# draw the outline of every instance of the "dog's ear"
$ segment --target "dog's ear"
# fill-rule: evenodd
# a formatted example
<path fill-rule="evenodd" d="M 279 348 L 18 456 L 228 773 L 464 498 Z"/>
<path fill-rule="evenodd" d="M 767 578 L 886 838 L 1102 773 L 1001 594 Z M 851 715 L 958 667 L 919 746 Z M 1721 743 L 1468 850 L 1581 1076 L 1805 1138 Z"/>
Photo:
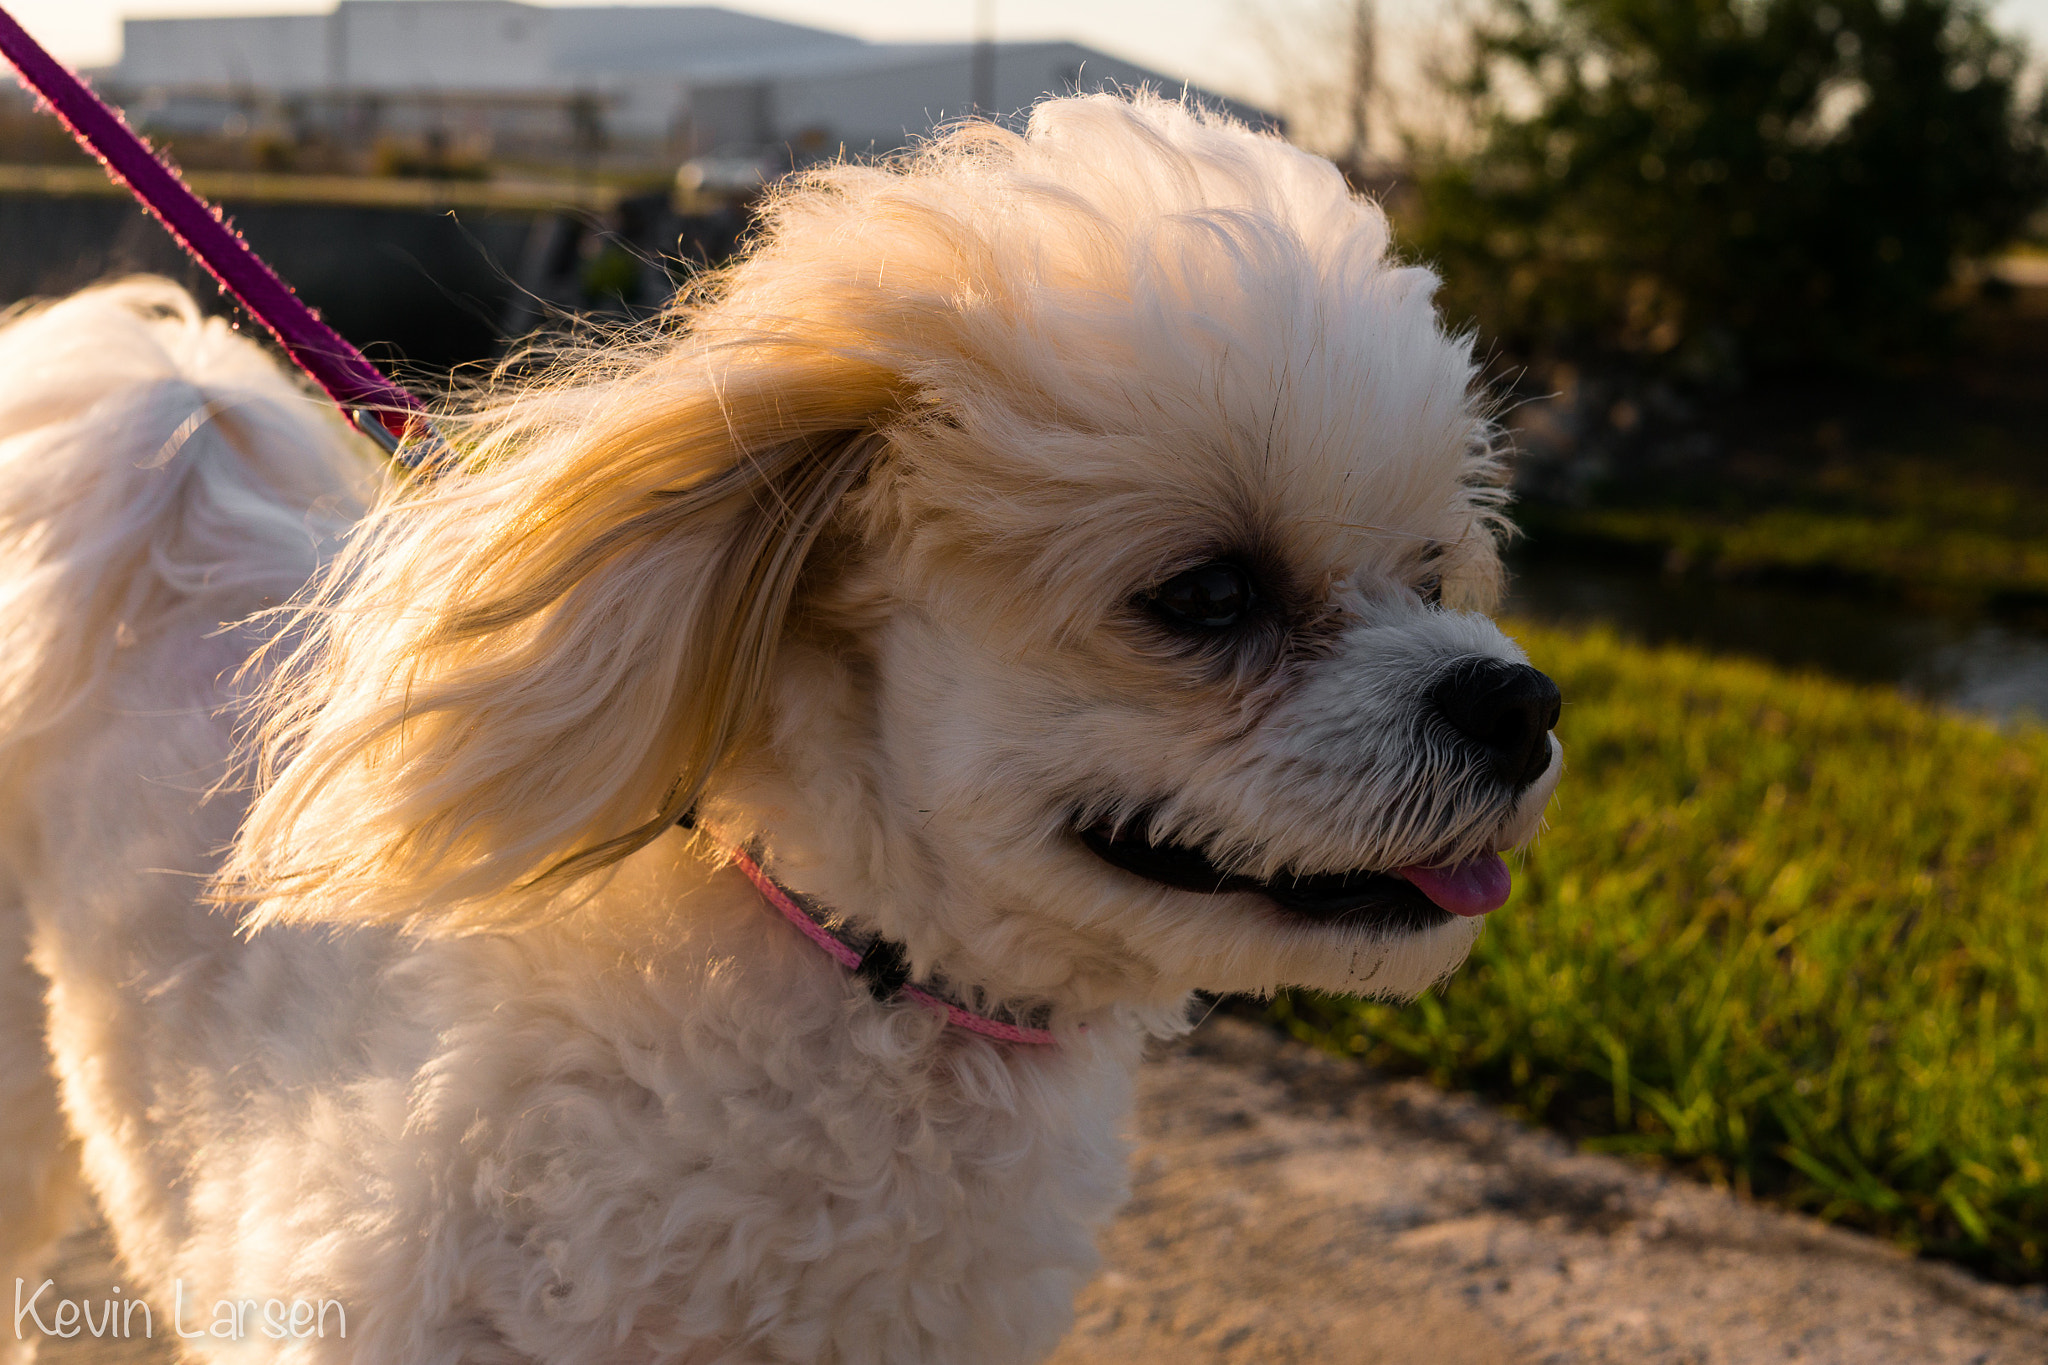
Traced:
<path fill-rule="evenodd" d="M 815 348 L 757 344 L 723 360 L 683 346 L 628 373 L 522 396 L 455 431 L 464 467 L 392 495 L 300 614 L 301 642 L 264 688 L 257 748 L 259 796 L 218 882 L 221 895 L 249 907 L 251 920 L 402 922 L 430 932 L 505 927 L 549 914 L 588 874 L 619 860 L 669 829 L 758 721 L 787 615 L 811 546 L 887 443 L 883 430 L 900 403 L 900 382 L 883 369 Z"/>

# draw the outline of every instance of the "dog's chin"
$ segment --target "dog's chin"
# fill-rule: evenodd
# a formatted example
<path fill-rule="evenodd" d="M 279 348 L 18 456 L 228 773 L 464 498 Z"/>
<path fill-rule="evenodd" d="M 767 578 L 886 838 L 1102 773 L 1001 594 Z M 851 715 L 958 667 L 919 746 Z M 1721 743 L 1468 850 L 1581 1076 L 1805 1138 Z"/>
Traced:
<path fill-rule="evenodd" d="M 1363 869 L 1343 872 L 1256 878 L 1220 869 L 1201 849 L 1171 842 L 1154 842 L 1140 833 L 1142 821 L 1119 827 L 1104 823 L 1075 827 L 1078 838 L 1098 859 L 1124 872 L 1173 889 L 1204 895 L 1247 893 L 1265 896 L 1286 918 L 1299 924 L 1368 931 L 1391 938 L 1420 934 L 1456 923 L 1459 917 L 1443 909 L 1410 880 L 1393 872 Z"/>

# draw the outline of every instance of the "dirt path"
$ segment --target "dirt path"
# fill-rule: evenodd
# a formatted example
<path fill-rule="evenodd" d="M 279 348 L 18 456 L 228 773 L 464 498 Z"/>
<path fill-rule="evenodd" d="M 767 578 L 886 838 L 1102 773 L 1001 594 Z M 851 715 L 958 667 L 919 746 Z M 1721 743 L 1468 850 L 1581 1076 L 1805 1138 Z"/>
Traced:
<path fill-rule="evenodd" d="M 1880 1244 L 1591 1155 L 1419 1082 L 1386 1080 L 1295 1046 L 1241 1021 L 1219 1018 L 1147 1067 L 1142 1083 L 1132 1203 L 1105 1237 L 1106 1269 L 1081 1300 L 1078 1326 L 1052 1365 L 1764 1365 L 2039 1365 L 2048 1359 L 2048 1293 L 1987 1286 L 1949 1268 L 1910 1260 Z M 162 1339 L 152 1343 L 51 1342 L 45 1365 L 169 1365 Z M 69 1244 L 58 1287 L 99 1296 L 117 1280 L 98 1233 L 81 1233 Z"/>
<path fill-rule="evenodd" d="M 1145 1073 L 1132 1202 L 1105 1238 L 1106 1271 L 1083 1297 L 1079 1323 L 1054 1365 L 1621 1365 L 1754 1365 L 1802 1362 L 1860 1365 L 2036 1365 L 2048 1360 L 2048 1295 L 1985 1285 L 1947 1267 L 1912 1261 L 1884 1245 L 1592 1155 L 1420 1082 L 1383 1080 L 1230 1019 L 1218 1019 Z"/>

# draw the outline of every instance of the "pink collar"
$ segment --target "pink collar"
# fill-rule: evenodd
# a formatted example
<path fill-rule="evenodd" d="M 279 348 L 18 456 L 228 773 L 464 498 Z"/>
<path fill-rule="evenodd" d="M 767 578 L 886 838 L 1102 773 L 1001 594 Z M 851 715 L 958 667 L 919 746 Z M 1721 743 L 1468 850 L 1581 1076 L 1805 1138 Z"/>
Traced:
<path fill-rule="evenodd" d="M 1057 1042 L 1053 1034 L 1043 1026 L 1046 1010 L 1033 1011 L 1029 1023 L 997 1018 L 975 1011 L 951 997 L 937 981 L 927 988 L 909 984 L 902 946 L 877 935 L 861 935 L 847 930 L 833 917 L 777 883 L 760 865 L 751 850 L 733 849 L 730 857 L 766 900 L 808 938 L 847 969 L 864 978 L 879 1000 L 900 995 L 940 1011 L 950 1024 L 1002 1042 L 1046 1046 Z"/>

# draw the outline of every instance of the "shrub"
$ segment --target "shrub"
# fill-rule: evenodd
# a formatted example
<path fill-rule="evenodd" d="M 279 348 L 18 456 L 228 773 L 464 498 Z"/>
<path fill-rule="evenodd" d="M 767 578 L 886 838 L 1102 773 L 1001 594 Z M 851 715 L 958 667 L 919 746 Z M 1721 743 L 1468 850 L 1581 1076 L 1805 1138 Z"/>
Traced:
<path fill-rule="evenodd" d="M 2018 89 L 2025 52 L 1993 29 L 1976 0 L 1489 0 L 1453 83 L 1475 112 L 1467 144 L 1417 145 L 1416 243 L 1444 268 L 1453 304 L 1524 357 L 1596 356 L 1702 380 L 1808 365 L 1851 369 L 1934 346 L 1944 336 L 1942 300 L 1962 261 L 2003 247 L 2048 194 L 2043 103 L 2024 108 Z"/>

